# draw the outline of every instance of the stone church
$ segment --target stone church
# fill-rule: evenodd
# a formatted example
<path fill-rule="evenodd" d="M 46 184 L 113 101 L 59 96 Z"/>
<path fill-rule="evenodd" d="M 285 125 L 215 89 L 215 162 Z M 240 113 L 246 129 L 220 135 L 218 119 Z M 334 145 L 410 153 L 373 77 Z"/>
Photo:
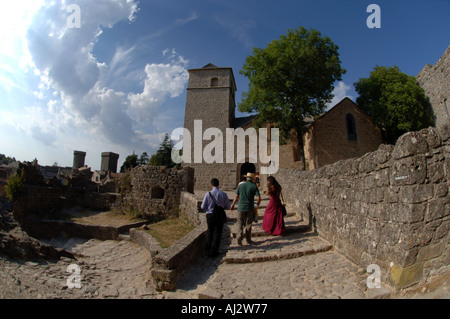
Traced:
<path fill-rule="evenodd" d="M 368 152 L 375 151 L 382 142 L 381 131 L 361 109 L 352 101 L 348 97 L 344 99 L 321 116 L 315 119 L 310 119 L 307 132 L 304 136 L 305 165 L 307 169 L 314 169 L 344 159 L 362 156 Z M 207 128 L 216 128 L 225 133 L 227 128 L 248 130 L 252 125 L 252 121 L 256 116 L 239 117 L 235 116 L 236 105 L 235 100 L 236 85 L 232 68 L 226 67 L 217 67 L 211 63 L 201 68 L 189 70 L 189 79 L 187 91 L 184 127 L 191 133 L 195 131 L 194 126 L 195 121 L 201 120 L 203 133 Z M 251 156 L 246 145 L 245 161 L 238 161 L 235 147 L 234 157 L 236 160 L 232 162 L 212 163 L 199 162 L 183 163 L 183 166 L 193 167 L 195 171 L 195 189 L 209 189 L 211 178 L 215 177 L 219 179 L 221 188 L 225 190 L 232 190 L 236 188 L 242 176 L 249 172 L 260 172 L 263 165 L 259 159 L 255 160 Z M 296 157 L 298 144 L 295 137 L 291 136 L 285 145 L 279 146 L 279 168 L 299 168 L 304 166 Z M 212 141 L 202 139 L 202 150 Z M 264 190 L 266 176 L 261 176 L 262 185 Z M 191 143 L 191 153 L 194 153 L 194 143 Z M 223 155 L 226 151 L 225 144 L 223 146 Z M 183 153 L 186 147 L 183 143 Z M 271 129 L 269 124 L 266 129 Z"/>

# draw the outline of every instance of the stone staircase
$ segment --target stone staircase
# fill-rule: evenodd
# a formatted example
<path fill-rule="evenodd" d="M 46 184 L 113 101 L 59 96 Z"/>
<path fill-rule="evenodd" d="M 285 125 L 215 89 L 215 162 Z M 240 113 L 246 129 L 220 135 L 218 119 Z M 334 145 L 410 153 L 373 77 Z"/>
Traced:
<path fill-rule="evenodd" d="M 284 217 L 286 229 L 285 236 L 272 236 L 264 232 L 261 228 L 265 209 L 270 200 L 264 194 L 258 212 L 258 222 L 252 224 L 252 238 L 253 244 L 249 245 L 243 239 L 243 245 L 239 246 L 234 235 L 237 211 L 226 211 L 228 219 L 222 233 L 221 247 L 217 258 L 202 256 L 179 283 L 175 298 L 214 299 L 290 299 L 317 298 L 370 299 L 387 298 L 390 294 L 390 289 L 384 287 L 379 289 L 367 289 L 366 283 L 367 275 L 362 268 L 354 264 L 334 250 L 331 244 L 317 235 L 309 221 L 309 216 L 306 221 L 288 209 L 288 215 Z M 234 193 L 228 192 L 231 201 L 234 197 Z M 199 201 L 205 195 L 197 194 Z"/>
<path fill-rule="evenodd" d="M 222 241 L 222 246 L 219 252 L 224 254 L 223 263 L 251 263 L 289 259 L 295 258 L 327 251 L 333 249 L 332 245 L 320 238 L 313 232 L 308 220 L 301 220 L 297 214 L 288 211 L 288 215 L 284 217 L 286 230 L 284 236 L 275 236 L 267 234 L 262 228 L 262 223 L 264 215 L 264 211 L 269 202 L 269 197 L 262 195 L 262 199 L 258 211 L 258 222 L 252 224 L 252 245 L 247 245 L 244 238 L 243 245 L 239 246 L 235 237 L 236 211 L 227 211 L 228 221 L 228 231 L 224 231 Z"/>
<path fill-rule="evenodd" d="M 261 194 L 261 202 L 258 209 L 258 222 L 253 222 L 252 227 L 252 244 L 248 246 L 244 238 L 242 247 L 237 244 L 236 231 L 237 211 L 226 210 L 228 219 L 222 235 L 221 246 L 219 250 L 219 254 L 223 255 L 222 263 L 237 264 L 263 262 L 298 258 L 302 256 L 314 254 L 331 250 L 333 248 L 331 244 L 314 233 L 312 225 L 309 222 L 309 218 L 305 220 L 301 218 L 295 213 L 288 209 L 288 214 L 284 217 L 285 225 L 285 232 L 284 236 L 275 236 L 267 234 L 262 228 L 264 213 L 270 199 L 267 195 Z M 200 203 L 206 191 L 196 193 L 198 199 Z M 234 198 L 234 192 L 227 192 L 231 203 Z"/>

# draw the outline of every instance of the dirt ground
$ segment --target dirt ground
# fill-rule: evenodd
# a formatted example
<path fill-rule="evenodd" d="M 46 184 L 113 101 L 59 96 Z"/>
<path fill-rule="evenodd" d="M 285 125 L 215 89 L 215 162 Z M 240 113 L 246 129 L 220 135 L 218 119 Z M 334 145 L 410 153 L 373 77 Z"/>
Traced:
<path fill-rule="evenodd" d="M 129 216 L 119 213 L 111 211 L 98 211 L 90 210 L 80 207 L 75 207 L 63 210 L 61 215 L 68 216 L 71 221 L 80 223 L 96 225 L 115 226 L 115 227 L 124 225 L 136 222 L 143 221 L 138 219 L 134 219 Z"/>

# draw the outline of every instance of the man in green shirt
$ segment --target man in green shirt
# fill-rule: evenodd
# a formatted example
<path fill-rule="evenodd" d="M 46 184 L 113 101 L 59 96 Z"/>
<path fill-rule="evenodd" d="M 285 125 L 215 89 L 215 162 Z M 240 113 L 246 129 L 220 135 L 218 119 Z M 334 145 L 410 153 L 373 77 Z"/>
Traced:
<path fill-rule="evenodd" d="M 252 244 L 251 237 L 251 225 L 253 221 L 254 217 L 254 199 L 257 195 L 257 205 L 258 207 L 261 201 L 261 197 L 257 186 L 253 181 L 255 177 L 253 173 L 246 173 L 247 181 L 239 185 L 236 191 L 236 196 L 231 206 L 231 210 L 234 210 L 236 201 L 239 201 L 238 207 L 237 228 L 237 239 L 238 245 L 242 245 L 242 240 L 245 232 L 246 240 L 248 244 Z"/>

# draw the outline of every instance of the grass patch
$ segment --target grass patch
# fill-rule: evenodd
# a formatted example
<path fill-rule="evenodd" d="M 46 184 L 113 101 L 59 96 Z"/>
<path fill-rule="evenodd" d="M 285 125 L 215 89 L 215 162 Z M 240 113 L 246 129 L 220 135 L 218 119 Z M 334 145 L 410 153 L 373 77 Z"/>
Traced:
<path fill-rule="evenodd" d="M 175 244 L 178 240 L 182 238 L 194 229 L 194 225 L 185 217 L 178 217 L 164 220 L 160 222 L 152 224 L 147 226 L 148 228 L 146 231 L 154 238 L 157 240 L 162 248 L 167 248 Z"/>
<path fill-rule="evenodd" d="M 118 213 L 114 211 L 105 211 L 103 212 L 95 212 L 91 214 L 81 215 L 76 217 L 72 217 L 71 220 L 72 221 L 85 224 L 100 225 L 112 226 L 116 227 L 136 222 L 144 221 L 143 220 L 135 217 L 124 214 Z"/>
<path fill-rule="evenodd" d="M 125 213 L 125 214 L 115 210 L 111 210 L 109 211 L 108 212 L 108 216 L 114 219 L 122 220 L 132 222 L 138 222 L 146 220 L 143 218 L 141 213 L 136 213 L 134 210 L 133 213 Z"/>
<path fill-rule="evenodd" d="M 51 209 L 36 217 L 44 219 L 70 221 L 84 224 L 112 226 L 116 227 L 136 222 L 144 221 L 144 220 L 133 215 L 124 214 L 116 211 L 100 211 L 78 206 L 74 206 L 74 207 L 62 209 Z"/>

